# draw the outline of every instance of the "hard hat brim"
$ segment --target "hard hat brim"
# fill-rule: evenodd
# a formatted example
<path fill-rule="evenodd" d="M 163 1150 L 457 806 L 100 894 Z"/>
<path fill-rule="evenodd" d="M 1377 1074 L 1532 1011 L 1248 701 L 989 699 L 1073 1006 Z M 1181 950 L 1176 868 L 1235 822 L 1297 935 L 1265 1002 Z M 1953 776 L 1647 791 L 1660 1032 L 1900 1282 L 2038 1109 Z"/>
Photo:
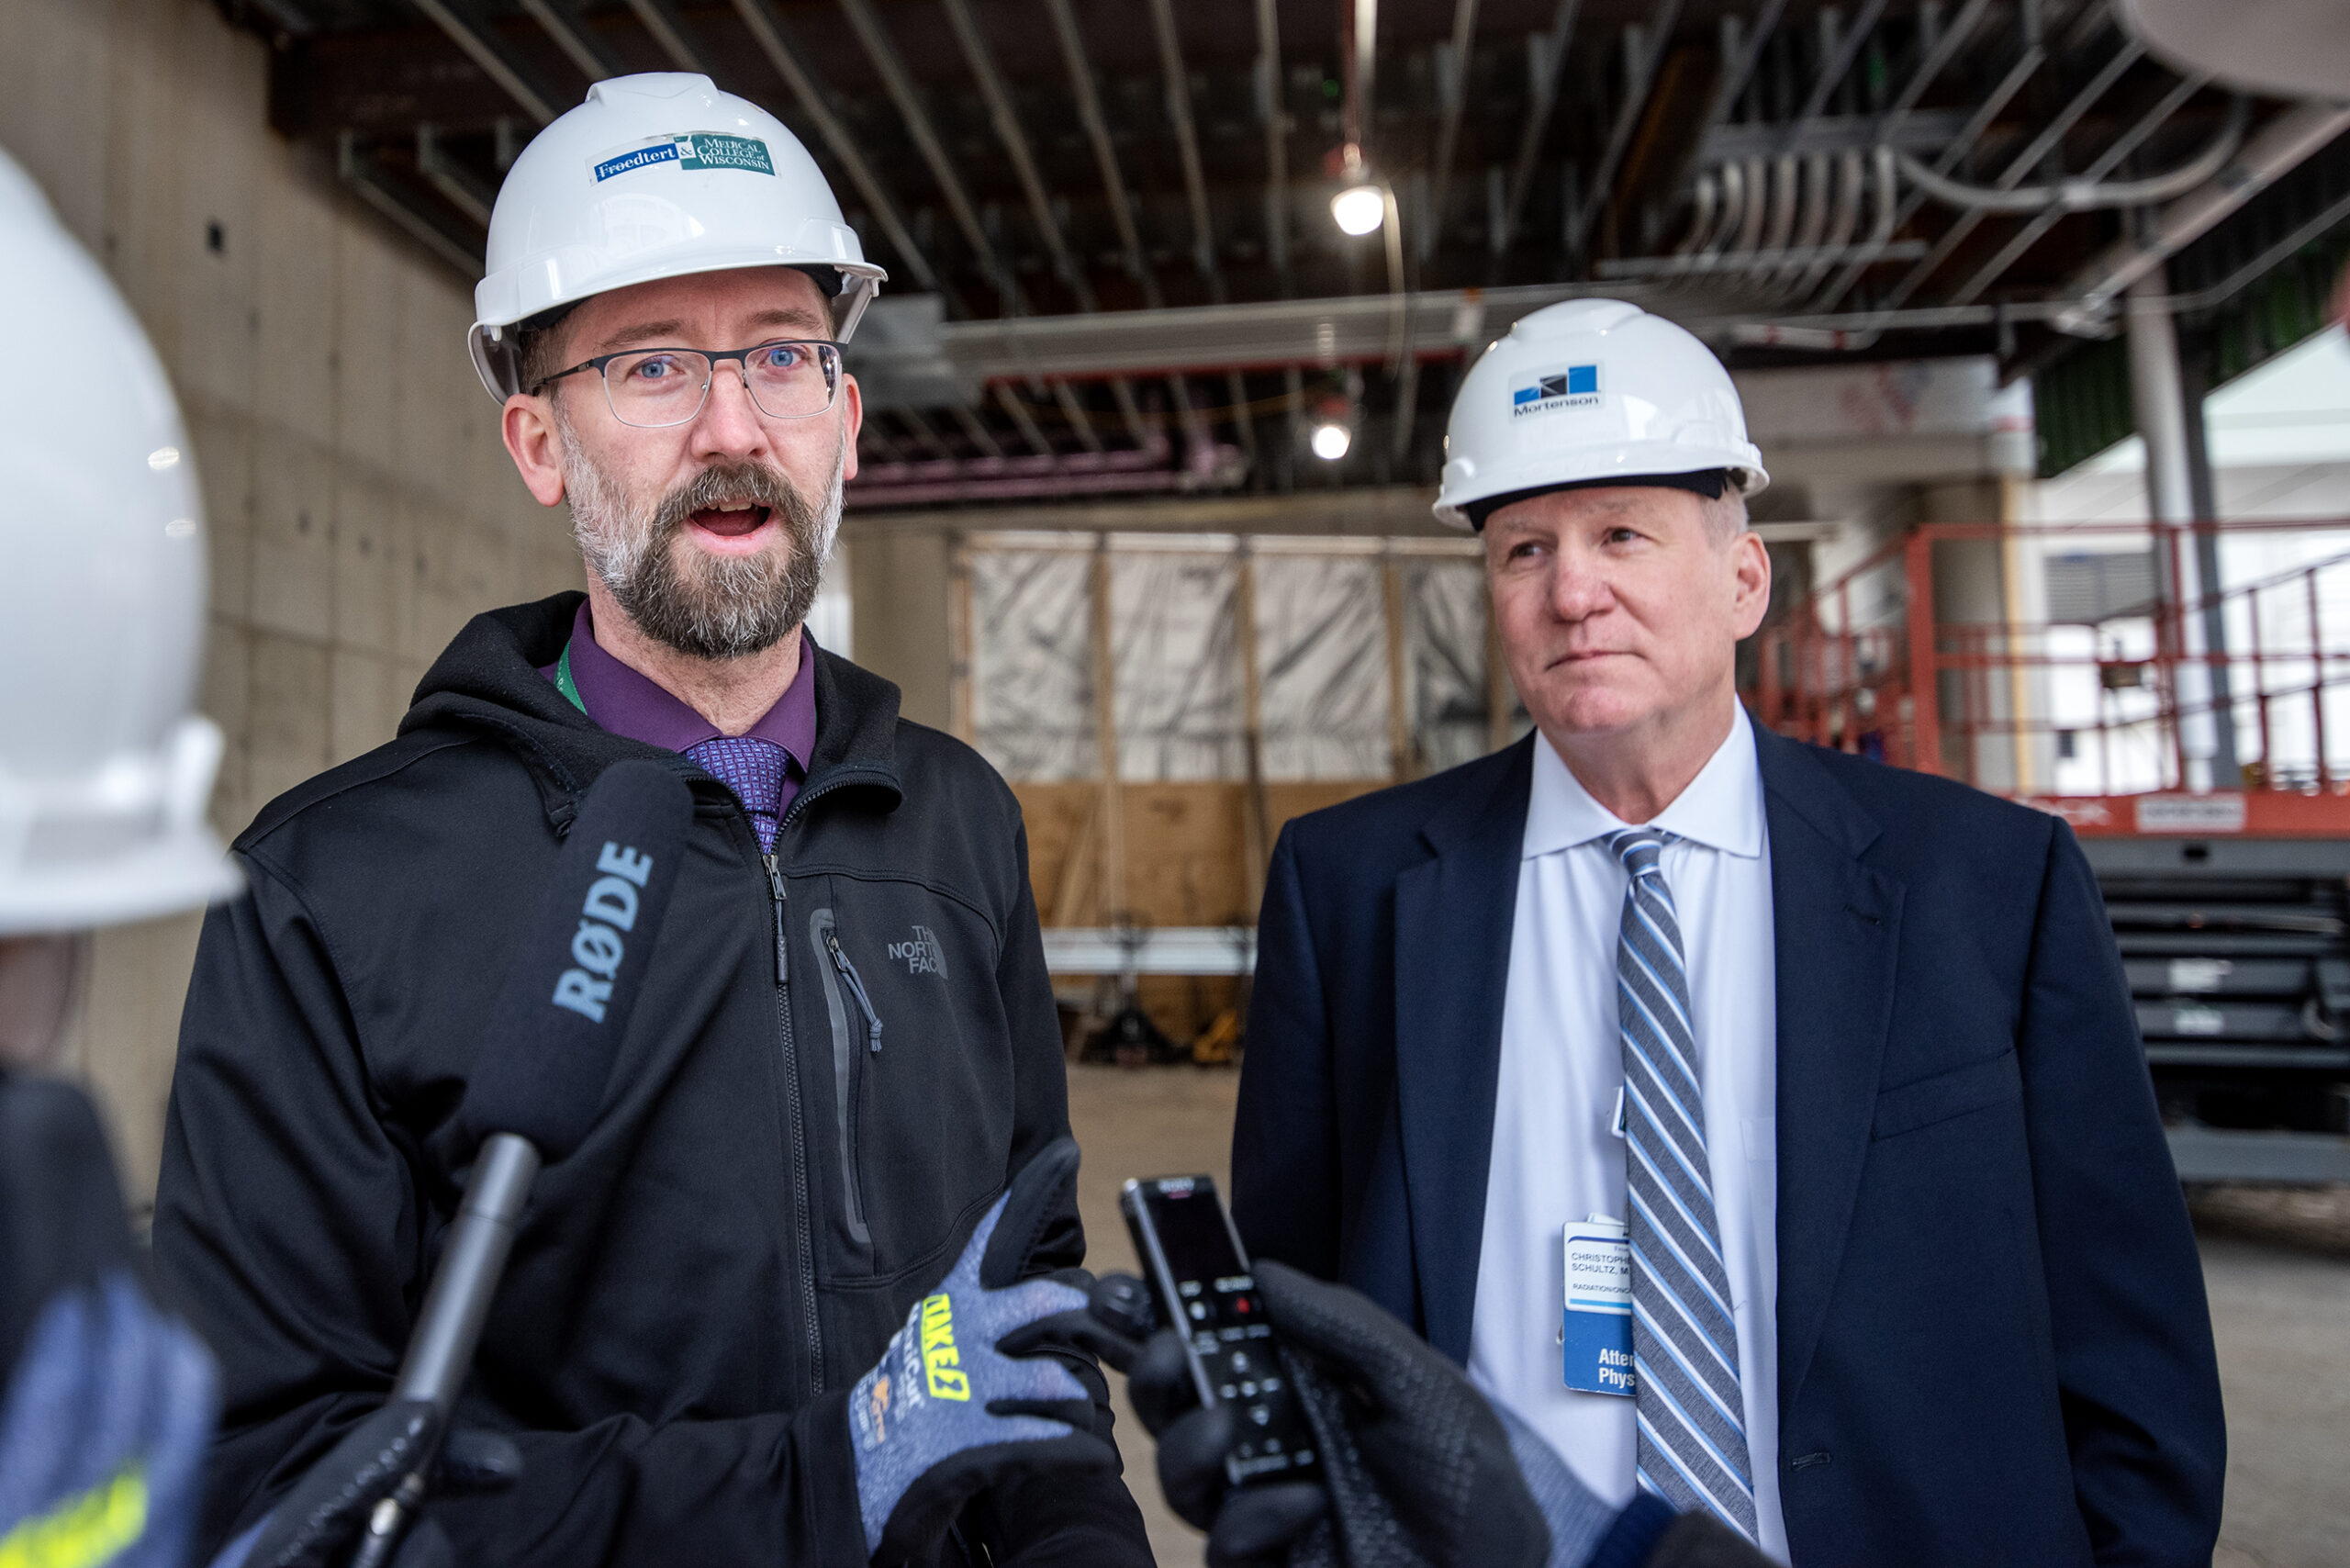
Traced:
<path fill-rule="evenodd" d="M 243 878 L 209 829 L 198 826 L 167 833 L 105 860 L 29 872 L 19 870 L 0 883 L 0 935 L 73 932 L 149 920 L 203 908 L 232 897 L 243 888 Z"/>
<path fill-rule="evenodd" d="M 809 273 L 829 271 L 841 277 L 840 288 L 830 296 L 834 316 L 833 341 L 846 343 L 887 276 L 886 270 L 871 263 L 799 259 L 767 250 L 718 259 L 682 274 L 652 264 L 633 275 L 622 275 L 588 294 L 558 302 L 548 308 L 571 309 L 601 294 L 673 277 L 766 267 L 779 267 Z M 468 332 L 468 353 L 487 391 L 499 405 L 522 389 L 515 382 L 510 353 L 504 352 L 506 336 L 543 310 L 508 319 L 476 321 Z"/>
<path fill-rule="evenodd" d="M 1484 523 L 1497 510 L 1554 492 L 1595 488 L 1655 487 L 1684 490 L 1716 501 L 1734 487 L 1746 495 L 1743 480 L 1748 471 L 1715 466 L 1678 473 L 1609 476 L 1548 483 L 1500 493 L 1457 505 L 1473 532 L 1482 532 Z"/>
<path fill-rule="evenodd" d="M 1691 490 L 1703 495 L 1708 493 L 1696 485 L 1676 482 L 1703 474 L 1723 474 L 1742 498 L 1759 494 L 1769 484 L 1769 476 L 1759 465 L 1717 464 L 1696 468 L 1685 468 L 1666 472 L 1632 472 L 1502 488 L 1453 500 L 1439 498 L 1431 510 L 1438 522 L 1467 532 L 1481 532 L 1485 520 L 1500 507 L 1555 491 L 1586 488 L 1658 487 Z"/>

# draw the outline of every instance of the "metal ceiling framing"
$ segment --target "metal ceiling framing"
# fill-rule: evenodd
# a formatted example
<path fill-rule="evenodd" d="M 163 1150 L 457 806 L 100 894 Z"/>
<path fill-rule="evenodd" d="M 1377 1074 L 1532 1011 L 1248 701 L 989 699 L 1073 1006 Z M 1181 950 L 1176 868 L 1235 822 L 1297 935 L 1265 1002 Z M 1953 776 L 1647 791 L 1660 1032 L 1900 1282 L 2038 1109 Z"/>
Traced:
<path fill-rule="evenodd" d="M 273 44 L 272 121 L 330 146 L 352 191 L 453 267 L 476 269 L 488 200 L 520 131 L 551 119 L 590 81 L 628 69 L 696 69 L 767 105 L 807 137 L 899 296 L 929 292 L 946 302 L 941 353 L 985 367 L 973 398 L 877 415 L 870 448 L 879 463 L 1046 464 L 1084 458 L 1103 485 L 1106 432 L 1178 461 L 1161 431 L 1228 433 L 1248 485 L 1287 484 L 1304 405 L 1353 392 L 1357 438 L 1338 483 L 1433 476 L 1448 378 L 1420 365 L 1472 353 L 1514 300 L 1626 289 L 1707 331 L 1734 363 L 1996 351 L 2020 372 L 2063 357 L 2062 330 L 2101 331 L 2120 274 L 2228 221 L 2244 201 L 2221 187 L 2257 162 L 2263 185 L 2326 150 L 2342 129 L 2313 111 L 2262 101 L 2234 111 L 2225 92 L 2165 70 L 2114 28 L 2107 0 L 216 0 Z M 2250 121 L 2225 169 L 2155 213 L 2055 198 L 2015 213 L 1964 204 L 1968 191 L 2131 191 L 2221 144 L 2234 112 Z M 1346 241 L 1324 213 L 1348 114 L 1397 200 L 1382 237 Z M 1251 313 L 1288 301 L 1296 321 L 1276 331 Z M 1935 182 L 1890 172 L 1913 149 Z M 1346 56 L 1355 17 L 1369 21 L 1359 60 Z M 1205 331 L 1194 353 L 1168 345 L 1170 334 Z M 1219 447 L 1192 467 L 1234 470 Z"/>

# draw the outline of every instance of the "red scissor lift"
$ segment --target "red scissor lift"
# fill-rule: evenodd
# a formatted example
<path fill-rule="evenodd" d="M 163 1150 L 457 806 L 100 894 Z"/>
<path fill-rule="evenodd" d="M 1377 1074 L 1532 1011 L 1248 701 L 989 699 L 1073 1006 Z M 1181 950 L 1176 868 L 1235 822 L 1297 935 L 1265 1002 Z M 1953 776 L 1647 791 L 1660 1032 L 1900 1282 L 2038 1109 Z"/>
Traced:
<path fill-rule="evenodd" d="M 2183 1180 L 2350 1181 L 2350 521 L 2070 526 L 1925 524 L 1817 588 L 1757 634 L 1746 699 L 1761 720 L 1798 738 L 1963 779 L 2066 818 L 2080 836 L 2107 900 Z M 2124 592 L 2071 595 L 2046 616 L 2012 616 L 2053 560 Z M 1936 605 L 1938 592 L 2000 606 L 1994 619 L 1915 612 Z M 2219 593 L 2179 593 L 2199 554 L 2224 562 Z M 2234 743 L 2234 769 L 2228 770 L 2221 725 Z"/>

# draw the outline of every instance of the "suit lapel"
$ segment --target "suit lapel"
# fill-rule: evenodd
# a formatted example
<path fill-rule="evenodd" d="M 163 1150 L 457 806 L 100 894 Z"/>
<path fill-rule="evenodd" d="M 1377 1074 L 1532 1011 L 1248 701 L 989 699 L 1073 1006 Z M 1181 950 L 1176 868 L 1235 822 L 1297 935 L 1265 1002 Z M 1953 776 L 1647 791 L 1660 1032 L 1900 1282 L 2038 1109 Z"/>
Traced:
<path fill-rule="evenodd" d="M 1867 1150 L 1894 991 L 1904 885 L 1860 862 L 1880 830 L 1807 747 L 1757 727 L 1758 755 L 1765 790 L 1775 929 L 1778 1184 L 1777 1236 L 1780 1406 L 1791 1407 L 1818 1343 Z"/>
<path fill-rule="evenodd" d="M 1395 885 L 1396 1082 L 1415 1270 L 1429 1342 L 1458 1362 L 1466 1362 L 1475 1294 L 1514 914 L 1530 784 L 1532 735 L 1500 756 L 1482 788 L 1473 783 L 1454 796 L 1421 830 L 1435 857 L 1400 875 Z"/>

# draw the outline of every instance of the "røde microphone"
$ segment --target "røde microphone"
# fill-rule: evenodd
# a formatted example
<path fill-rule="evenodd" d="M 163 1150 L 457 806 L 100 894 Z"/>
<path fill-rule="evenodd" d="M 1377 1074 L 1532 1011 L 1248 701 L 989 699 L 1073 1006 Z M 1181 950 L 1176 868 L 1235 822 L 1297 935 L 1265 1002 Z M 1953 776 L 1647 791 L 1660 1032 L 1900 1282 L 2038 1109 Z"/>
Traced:
<path fill-rule="evenodd" d="M 429 1403 L 445 1426 L 469 1369 L 530 1190 L 543 1159 L 564 1159 L 586 1138 L 599 1110 L 662 923 L 691 822 L 691 794 L 682 779 L 652 761 L 630 760 L 609 767 L 587 792 L 492 1014 L 482 1054 L 458 1115 L 466 1131 L 481 1139 L 466 1191 L 392 1392 L 393 1400 Z M 381 1568 L 424 1495 L 438 1443 L 376 1509 L 354 1560 L 355 1568 Z"/>
<path fill-rule="evenodd" d="M 584 797 L 532 924 L 519 949 L 490 1021 L 484 1049 L 458 1114 L 474 1137 L 510 1134 L 527 1139 L 547 1161 L 564 1159 L 584 1139 L 595 1119 L 668 901 L 691 816 L 690 792 L 680 778 L 650 760 L 631 760 L 608 767 Z"/>

